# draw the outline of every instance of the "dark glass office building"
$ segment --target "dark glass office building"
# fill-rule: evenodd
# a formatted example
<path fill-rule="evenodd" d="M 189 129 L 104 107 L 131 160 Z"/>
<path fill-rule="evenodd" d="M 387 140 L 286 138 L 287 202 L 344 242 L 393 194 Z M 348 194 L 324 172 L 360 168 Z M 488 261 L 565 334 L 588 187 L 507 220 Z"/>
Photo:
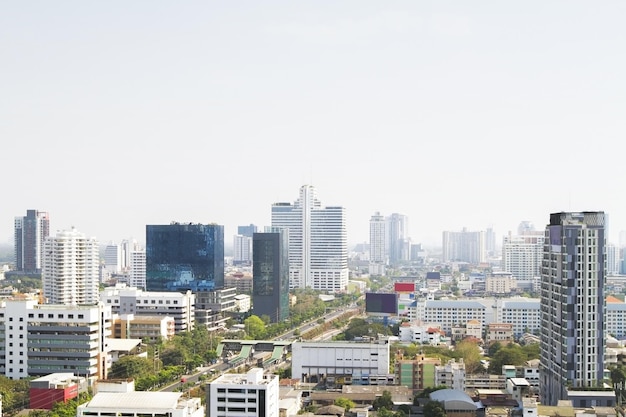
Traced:
<path fill-rule="evenodd" d="M 224 287 L 224 228 L 220 225 L 214 225 L 172 223 L 168 225 L 146 225 L 146 290 L 151 291 L 210 291 Z"/>
<path fill-rule="evenodd" d="M 289 277 L 288 234 L 287 229 L 275 232 L 259 233 L 253 233 L 253 313 L 259 317 L 266 315 L 270 317 L 270 321 L 274 323 L 286 320 L 289 315 Z"/>

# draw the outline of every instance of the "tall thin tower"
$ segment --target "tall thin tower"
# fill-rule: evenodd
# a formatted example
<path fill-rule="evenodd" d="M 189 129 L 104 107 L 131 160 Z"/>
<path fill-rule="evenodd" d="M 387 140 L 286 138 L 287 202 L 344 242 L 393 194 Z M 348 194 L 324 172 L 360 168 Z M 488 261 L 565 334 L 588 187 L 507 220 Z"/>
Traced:
<path fill-rule="evenodd" d="M 49 235 L 49 217 L 47 212 L 30 209 L 24 217 L 15 217 L 14 230 L 14 240 L 15 260 L 16 270 L 31 273 L 41 273 L 42 252 L 44 241 Z"/>
<path fill-rule="evenodd" d="M 369 235 L 370 239 L 369 254 L 369 273 L 372 275 L 385 275 L 386 270 L 386 266 L 388 262 L 387 251 L 388 244 L 386 230 L 386 220 L 378 211 L 371 216 L 370 221 Z"/>
<path fill-rule="evenodd" d="M 543 255 L 541 285 L 541 376 L 540 382 L 541 404 L 556 405 L 559 400 L 567 399 L 568 389 L 595 387 L 601 386 L 604 377 L 605 323 L 605 251 L 606 241 L 605 216 L 603 212 L 563 212 L 550 214 L 550 222 L 547 226 Z"/>

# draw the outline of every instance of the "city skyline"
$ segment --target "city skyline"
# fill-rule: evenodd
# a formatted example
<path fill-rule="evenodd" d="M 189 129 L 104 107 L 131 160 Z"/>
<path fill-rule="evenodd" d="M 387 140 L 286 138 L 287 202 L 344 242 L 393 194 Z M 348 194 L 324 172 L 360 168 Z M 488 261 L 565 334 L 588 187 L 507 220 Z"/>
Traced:
<path fill-rule="evenodd" d="M 618 232 L 626 229 L 626 200 L 618 194 L 626 168 L 614 148 L 626 134 L 623 111 L 626 106 L 626 61 L 620 53 L 626 43 L 625 4 L 614 0 L 592 5 L 583 1 L 471 2 L 381 2 L 362 1 L 299 3 L 271 0 L 262 4 L 188 2 L 184 5 L 152 2 L 78 4 L 62 0 L 50 3 L 4 2 L 0 7 L 0 38 L 4 39 L 0 107 L 4 173 L 15 178 L 5 183 L 0 225 L 0 242 L 13 243 L 13 218 L 32 208 L 50 213 L 50 233 L 75 228 L 103 243 L 131 238 L 145 242 L 145 226 L 175 221 L 224 225 L 227 244 L 240 224 L 271 225 L 271 204 L 294 201 L 293 191 L 305 184 L 314 185 L 323 204 L 345 206 L 349 245 L 369 241 L 369 220 L 374 212 L 407 215 L 412 242 L 441 246 L 442 231 L 484 230 L 491 225 L 500 238 L 526 219 L 542 231 L 553 212 L 602 210 L 608 215 L 609 241 L 617 243 Z"/>

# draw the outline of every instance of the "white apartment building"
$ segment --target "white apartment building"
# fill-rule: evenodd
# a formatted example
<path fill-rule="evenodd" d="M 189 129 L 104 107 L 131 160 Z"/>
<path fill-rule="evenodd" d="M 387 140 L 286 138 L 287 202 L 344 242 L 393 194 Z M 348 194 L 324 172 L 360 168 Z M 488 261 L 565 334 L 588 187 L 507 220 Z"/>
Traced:
<path fill-rule="evenodd" d="M 128 287 L 119 284 L 114 287 L 105 288 L 100 294 L 100 300 L 106 305 L 111 307 L 113 314 L 138 316 L 142 315 L 159 316 L 169 316 L 174 318 L 176 333 L 193 329 L 195 320 L 195 296 L 190 290 L 185 293 L 171 292 L 151 292 L 132 287 Z"/>
<path fill-rule="evenodd" d="M 20 379 L 51 374 L 72 372 L 76 375 L 91 378 L 105 378 L 110 366 L 106 341 L 111 331 L 111 309 L 101 304 L 87 306 L 38 304 L 38 299 L 5 299 L 0 306 L 0 373 L 12 379 Z"/>
<path fill-rule="evenodd" d="M 435 386 L 440 386 L 444 385 L 448 388 L 458 390 L 465 392 L 465 365 L 462 358 L 458 363 L 453 359 L 443 365 L 435 365 Z"/>
<path fill-rule="evenodd" d="M 442 235 L 443 255 L 443 262 L 466 262 L 472 264 L 478 264 L 486 261 L 486 252 L 485 231 L 469 231 L 464 227 L 460 232 L 448 231 L 444 231 Z"/>
<path fill-rule="evenodd" d="M 418 304 L 418 310 L 417 319 L 429 323 L 437 323 L 446 333 L 450 333 L 454 325 L 464 324 L 471 320 L 476 320 L 486 324 L 488 315 L 487 307 L 480 302 L 472 300 L 427 300 Z"/>
<path fill-rule="evenodd" d="M 524 234 L 515 236 L 510 233 L 503 238 L 502 259 L 502 270 L 510 273 L 516 278 L 518 287 L 524 290 L 535 290 L 534 284 L 541 275 L 541 267 L 545 237 L 543 231 L 533 231 L 522 228 L 521 230 Z"/>
<path fill-rule="evenodd" d="M 315 382 L 320 380 L 321 376 L 351 378 L 353 384 L 365 384 L 372 383 L 387 384 L 389 372 L 389 342 L 385 340 L 372 342 L 293 342 L 292 347 L 292 372 L 293 378 L 298 378 L 305 382 Z"/>
<path fill-rule="evenodd" d="M 623 339 L 626 335 L 626 303 L 620 302 L 607 302 L 605 310 L 606 333 L 618 339 Z"/>
<path fill-rule="evenodd" d="M 620 251 L 620 247 L 614 244 L 608 243 L 605 247 L 606 253 L 607 275 L 614 275 L 619 274 L 620 270 L 621 258 Z"/>
<path fill-rule="evenodd" d="M 234 311 L 238 312 L 239 313 L 243 313 L 247 312 L 251 309 L 252 305 L 251 302 L 251 298 L 249 295 L 245 294 L 238 294 L 234 296 L 235 302 L 235 307 Z"/>
<path fill-rule="evenodd" d="M 369 274 L 375 276 L 379 275 L 383 277 L 386 273 L 386 265 L 388 264 L 386 224 L 385 218 L 378 211 L 370 217 L 369 240 Z"/>
<path fill-rule="evenodd" d="M 404 342 L 412 342 L 424 345 L 425 344 L 437 346 L 441 343 L 442 331 L 435 326 L 412 324 L 409 322 L 403 322 L 399 329 L 399 339 Z"/>
<path fill-rule="evenodd" d="M 273 374 L 265 374 L 262 368 L 253 368 L 245 374 L 235 374 L 225 373 L 209 384 L 206 400 L 208 417 L 279 417 L 279 385 L 278 376 Z"/>
<path fill-rule="evenodd" d="M 129 263 L 129 286 L 144 290 L 146 289 L 146 254 L 145 250 L 135 250 L 130 252 Z"/>
<path fill-rule="evenodd" d="M 513 325 L 513 332 L 515 337 L 519 337 L 524 333 L 538 333 L 541 326 L 541 320 L 540 299 L 536 298 L 532 298 L 516 297 L 518 298 L 503 299 L 499 305 L 498 312 L 497 321 L 501 323 L 509 323 Z"/>
<path fill-rule="evenodd" d="M 47 303 L 54 304 L 74 305 L 83 304 L 97 304 L 99 300 L 98 292 L 99 286 L 99 249 L 97 240 L 93 238 L 88 238 L 83 234 L 73 229 L 59 232 L 55 237 L 48 237 L 44 243 L 42 275 L 43 293 Z"/>
<path fill-rule="evenodd" d="M 137 417 L 205 417 L 205 407 L 201 405 L 200 399 L 183 397 L 183 393 L 177 392 L 162 392 L 132 391 L 130 392 L 98 392 L 86 403 L 79 405 L 76 412 L 76 417 L 105 417 L 114 416 Z"/>
<path fill-rule="evenodd" d="M 322 207 L 314 187 L 309 185 L 305 185 L 300 188 L 300 197 L 294 204 L 286 203 L 276 203 L 272 205 L 271 220 L 273 228 L 289 229 L 289 274 L 290 288 L 312 288 L 318 290 L 337 292 L 345 291 L 348 283 L 348 255 L 347 232 L 345 208 L 337 206 Z"/>

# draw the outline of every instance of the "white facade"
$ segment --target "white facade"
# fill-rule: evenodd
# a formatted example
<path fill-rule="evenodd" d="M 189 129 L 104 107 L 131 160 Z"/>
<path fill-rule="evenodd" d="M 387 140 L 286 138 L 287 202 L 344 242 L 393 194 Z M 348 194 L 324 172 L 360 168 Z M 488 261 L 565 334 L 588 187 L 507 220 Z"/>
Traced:
<path fill-rule="evenodd" d="M 518 298 L 504 299 L 499 305 L 497 321 L 501 323 L 508 323 L 513 324 L 513 332 L 516 337 L 520 337 L 524 333 L 535 333 L 539 332 L 541 325 L 541 320 L 540 299 L 536 298 L 528 298 L 520 297 Z"/>
<path fill-rule="evenodd" d="M 369 271 L 370 275 L 379 275 L 384 276 L 386 272 L 386 266 L 388 262 L 387 252 L 386 229 L 386 222 L 384 217 L 377 211 L 370 219 L 369 238 Z"/>
<path fill-rule="evenodd" d="M 337 206 L 322 207 L 313 186 L 305 185 L 300 188 L 300 197 L 294 204 L 286 203 L 277 203 L 272 205 L 272 227 L 289 229 L 289 274 L 290 288 L 311 288 L 319 290 L 338 292 L 346 290 L 348 281 L 348 256 L 347 233 L 345 208 Z"/>
<path fill-rule="evenodd" d="M 98 292 L 99 286 L 99 249 L 97 240 L 93 238 L 88 238 L 83 234 L 73 229 L 65 231 L 58 232 L 56 237 L 48 237 L 44 244 L 43 266 L 42 271 L 43 293 L 47 303 L 54 304 L 74 305 L 83 304 L 96 304 L 99 300 Z"/>
<path fill-rule="evenodd" d="M 405 322 L 399 329 L 399 339 L 404 342 L 415 342 L 423 345 L 425 344 L 437 346 L 441 343 L 441 330 L 434 326 L 412 324 Z"/>
<path fill-rule="evenodd" d="M 516 236 L 510 234 L 503 239 L 502 258 L 502 270 L 510 273 L 517 279 L 518 287 L 527 290 L 534 290 L 534 283 L 541 274 L 541 265 L 543 253 L 543 247 L 545 239 L 543 232 L 526 231 L 522 229 L 525 234 Z"/>
<path fill-rule="evenodd" d="M 620 252 L 620 248 L 614 244 L 607 244 L 605 248 L 606 249 L 607 269 L 607 275 L 619 274 L 620 270 L 621 259 Z"/>
<path fill-rule="evenodd" d="M 145 250 L 136 250 L 130 252 L 129 279 L 129 286 L 144 290 L 145 290 L 146 286 L 146 255 Z"/>
<path fill-rule="evenodd" d="M 253 368 L 245 374 L 235 374 L 225 373 L 209 384 L 207 396 L 208 417 L 279 417 L 279 385 L 278 376 L 273 374 L 264 374 L 263 369 Z"/>
<path fill-rule="evenodd" d="M 195 295 L 188 290 L 186 294 L 175 292 L 151 292 L 132 287 L 126 287 L 122 285 L 118 285 L 114 287 L 105 288 L 100 294 L 100 300 L 106 305 L 111 306 L 113 314 L 126 315 L 134 315 L 169 316 L 174 318 L 176 333 L 192 330 L 194 325 Z"/>
<path fill-rule="evenodd" d="M 2 302 L 0 312 L 0 373 L 12 379 L 22 379 L 31 376 L 41 376 L 59 372 L 72 372 L 77 375 L 92 378 L 106 378 L 106 370 L 110 366 L 106 341 L 111 331 L 111 309 L 103 305 L 83 306 L 75 306 L 40 304 L 34 299 L 9 299 Z"/>
<path fill-rule="evenodd" d="M 205 417 L 205 410 L 199 398 L 184 398 L 180 392 L 159 392 L 134 391 L 130 392 L 97 392 L 91 400 L 77 407 L 76 417 L 102 417 L 115 416 L 138 417 Z"/>
<path fill-rule="evenodd" d="M 305 382 L 315 379 L 322 375 L 329 376 L 352 376 L 353 380 L 375 375 L 380 376 L 385 376 L 389 374 L 389 341 L 377 341 L 375 342 L 293 342 L 292 347 L 292 372 L 293 378 L 298 378 Z"/>
<path fill-rule="evenodd" d="M 245 294 L 238 294 L 234 296 L 235 302 L 235 311 L 240 313 L 247 312 L 251 309 L 252 305 L 251 304 L 251 298 L 249 295 Z"/>
<path fill-rule="evenodd" d="M 453 359 L 443 365 L 435 365 L 435 386 L 440 386 L 444 385 L 448 388 L 458 390 L 465 392 L 465 365 L 462 358 L 458 363 Z"/>
<path fill-rule="evenodd" d="M 248 236 L 240 235 L 235 235 L 233 241 L 233 262 L 237 264 L 252 264 L 252 251 L 253 241 L 252 237 Z"/>

